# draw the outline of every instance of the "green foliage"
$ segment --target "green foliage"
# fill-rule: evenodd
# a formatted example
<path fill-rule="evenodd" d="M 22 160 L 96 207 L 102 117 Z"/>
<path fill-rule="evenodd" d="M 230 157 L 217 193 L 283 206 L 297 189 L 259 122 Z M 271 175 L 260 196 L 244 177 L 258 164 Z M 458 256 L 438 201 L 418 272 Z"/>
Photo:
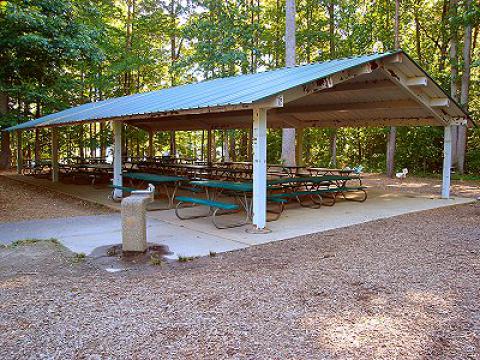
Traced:
<path fill-rule="evenodd" d="M 43 0 L 13 0 L 2 3 L 0 21 L 0 94 L 9 95 L 9 113 L 0 116 L 0 128 L 82 103 L 211 78 L 254 72 L 284 66 L 285 0 L 279 0 Z M 297 51 L 299 63 L 320 61 L 393 48 L 395 2 L 387 0 L 364 2 L 349 0 L 297 0 Z M 480 5 L 474 0 L 468 10 L 460 0 L 456 11 L 450 10 L 448 1 L 432 0 L 403 0 L 401 4 L 401 19 L 400 30 L 403 48 L 449 92 L 450 76 L 449 41 L 456 30 L 461 54 L 464 25 L 470 23 L 477 28 L 472 61 L 472 70 L 469 108 L 474 118 L 480 117 L 480 52 L 479 39 Z M 433 127 L 399 128 L 397 144 L 397 168 L 407 167 L 414 172 L 438 172 L 441 167 L 442 149 L 442 131 Z M 387 129 L 368 128 L 360 129 L 338 129 L 338 166 L 351 166 L 362 164 L 366 169 L 384 171 Z M 79 156 L 81 147 L 86 156 L 100 153 L 95 149 L 110 147 L 112 140 L 109 126 L 92 130 L 88 126 L 78 125 L 62 130 L 61 157 Z M 330 138 L 332 129 L 305 129 L 304 156 L 307 163 L 322 166 L 330 165 Z M 206 135 L 200 131 L 176 133 L 177 150 L 185 157 L 205 157 Z M 467 151 L 467 171 L 480 173 L 480 130 L 475 129 L 469 132 Z M 127 127 L 129 155 L 144 155 L 148 148 L 148 135 L 145 131 Z M 242 161 L 247 159 L 247 130 L 229 132 L 231 158 Z M 272 128 L 268 133 L 268 163 L 279 162 L 281 150 L 281 131 Z M 153 138 L 157 156 L 169 150 L 169 132 L 157 132 Z M 215 136 L 217 159 L 222 156 L 225 134 L 217 129 Z M 49 132 L 41 130 L 42 156 L 49 157 Z M 27 133 L 24 147 L 30 156 L 34 147 L 34 135 Z M 453 64 L 463 66 L 462 61 L 454 59 Z M 333 4 L 333 17 L 328 11 Z M 135 6 L 128 11 L 128 2 Z"/>

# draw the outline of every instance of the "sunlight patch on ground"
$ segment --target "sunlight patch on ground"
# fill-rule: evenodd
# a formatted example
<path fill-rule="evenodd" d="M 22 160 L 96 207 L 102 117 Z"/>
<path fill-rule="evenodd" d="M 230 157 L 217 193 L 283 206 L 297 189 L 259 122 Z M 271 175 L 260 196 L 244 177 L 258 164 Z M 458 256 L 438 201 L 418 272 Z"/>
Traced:
<path fill-rule="evenodd" d="M 0 289 L 9 289 L 20 288 L 28 286 L 31 282 L 31 280 L 30 276 L 17 276 L 17 277 L 6 279 L 2 281 L 0 281 Z"/>

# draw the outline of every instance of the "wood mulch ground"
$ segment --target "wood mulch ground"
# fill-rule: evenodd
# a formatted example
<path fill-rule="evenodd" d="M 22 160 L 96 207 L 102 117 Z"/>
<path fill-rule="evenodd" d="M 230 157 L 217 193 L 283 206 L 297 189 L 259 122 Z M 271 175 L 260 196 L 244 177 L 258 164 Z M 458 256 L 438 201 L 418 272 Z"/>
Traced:
<path fill-rule="evenodd" d="M 383 359 L 480 359 L 480 206 L 475 204 L 445 208 L 405 215 L 205 258 L 201 258 L 185 263 L 176 262 L 118 273 L 107 273 L 88 259 L 83 261 L 56 244 L 49 242 L 0 249 L 0 359 L 43 358 L 124 359 Z"/>
<path fill-rule="evenodd" d="M 79 199 L 65 195 L 53 192 L 43 187 L 39 187 L 13 180 L 7 178 L 0 173 L 0 222 L 9 222 L 38 219 L 101 214 L 110 213 L 113 211 L 104 207 L 95 205 Z"/>
<path fill-rule="evenodd" d="M 429 194 L 439 195 L 441 193 L 442 183 L 442 179 L 426 178 L 422 178 L 409 175 L 402 181 L 396 178 L 393 179 L 387 178 L 384 174 L 373 173 L 369 174 L 364 174 L 363 179 L 364 184 L 369 187 L 388 192 L 403 192 Z M 452 180 L 451 191 L 451 196 L 467 197 L 476 198 L 480 197 L 480 181 Z"/>

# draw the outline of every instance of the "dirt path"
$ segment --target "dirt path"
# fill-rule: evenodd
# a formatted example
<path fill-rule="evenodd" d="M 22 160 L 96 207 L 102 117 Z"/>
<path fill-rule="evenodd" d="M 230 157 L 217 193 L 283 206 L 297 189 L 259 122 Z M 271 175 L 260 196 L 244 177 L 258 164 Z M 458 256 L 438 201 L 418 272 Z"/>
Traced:
<path fill-rule="evenodd" d="M 114 274 L 102 272 L 89 263 L 73 262 L 67 252 L 44 248 L 36 251 L 37 246 L 0 249 L 0 358 L 66 358 L 271 359 L 478 359 L 480 354 L 480 208 L 478 204 L 445 208 L 393 218 L 206 258 Z"/>
<path fill-rule="evenodd" d="M 12 180 L 0 175 L 0 222 L 8 222 L 59 217 L 89 215 L 110 213 L 112 211 L 102 207 L 93 205 L 84 201 L 71 197 L 53 192 L 42 187 L 38 187 Z"/>

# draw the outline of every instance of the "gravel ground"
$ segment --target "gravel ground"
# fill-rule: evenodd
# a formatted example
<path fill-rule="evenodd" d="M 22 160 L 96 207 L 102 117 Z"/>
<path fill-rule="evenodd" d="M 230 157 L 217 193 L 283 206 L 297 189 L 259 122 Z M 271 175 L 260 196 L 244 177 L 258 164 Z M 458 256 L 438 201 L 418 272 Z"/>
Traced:
<path fill-rule="evenodd" d="M 78 199 L 61 194 L 55 193 L 47 189 L 34 186 L 6 178 L 0 174 L 0 222 L 8 222 L 48 218 L 103 214 L 113 212 L 105 207 L 95 205 Z"/>
<path fill-rule="evenodd" d="M 346 228 L 181 263 L 177 262 L 114 274 L 103 272 L 89 261 L 77 263 L 67 251 L 51 243 L 0 249 L 0 359 L 42 358 L 135 359 L 412 359 L 480 359 L 480 205 L 465 205 L 406 215 Z"/>
<path fill-rule="evenodd" d="M 402 181 L 398 179 L 393 179 L 387 178 L 384 174 L 373 173 L 369 174 L 364 174 L 363 183 L 367 186 L 389 192 L 408 192 L 439 195 L 441 191 L 441 187 L 442 183 L 441 179 L 425 178 L 421 178 L 408 175 L 406 179 Z M 455 196 L 476 198 L 480 197 L 480 181 L 470 181 L 452 180 L 451 189 L 451 195 Z"/>

